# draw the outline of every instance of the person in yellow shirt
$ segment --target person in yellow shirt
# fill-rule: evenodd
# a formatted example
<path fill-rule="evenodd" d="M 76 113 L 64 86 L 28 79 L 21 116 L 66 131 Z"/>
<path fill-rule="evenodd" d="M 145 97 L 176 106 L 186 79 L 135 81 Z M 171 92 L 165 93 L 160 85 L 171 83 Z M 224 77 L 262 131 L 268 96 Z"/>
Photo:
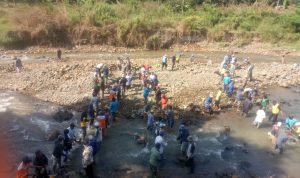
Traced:
<path fill-rule="evenodd" d="M 272 105 L 270 109 L 271 109 L 271 114 L 269 118 L 270 119 L 268 120 L 273 122 L 273 124 L 277 123 L 279 113 L 283 114 L 282 113 L 281 108 L 279 102 L 275 101 L 273 101 Z"/>
<path fill-rule="evenodd" d="M 87 111 L 83 111 L 85 112 L 82 112 L 80 120 L 80 126 L 82 130 L 82 140 L 84 140 L 86 136 L 87 122 L 88 122 L 87 117 Z"/>
<path fill-rule="evenodd" d="M 222 91 L 224 90 L 220 87 L 217 93 L 215 100 L 215 105 L 217 108 L 219 112 L 221 110 L 221 106 L 220 105 L 221 99 L 224 94 Z"/>

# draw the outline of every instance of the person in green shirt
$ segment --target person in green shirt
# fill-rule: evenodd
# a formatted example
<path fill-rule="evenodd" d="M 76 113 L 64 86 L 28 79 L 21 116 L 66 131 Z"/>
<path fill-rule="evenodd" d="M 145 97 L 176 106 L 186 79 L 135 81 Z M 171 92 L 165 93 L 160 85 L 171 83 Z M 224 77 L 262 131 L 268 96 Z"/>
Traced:
<path fill-rule="evenodd" d="M 262 101 L 261 100 L 261 105 L 264 111 L 266 111 L 267 107 L 268 108 L 269 103 L 269 99 L 266 94 L 265 96 L 264 94 Z"/>
<path fill-rule="evenodd" d="M 159 163 L 161 159 L 161 156 L 159 150 L 161 145 L 158 142 L 151 150 L 149 164 L 150 164 L 151 176 L 153 178 L 157 178 L 157 175 Z"/>

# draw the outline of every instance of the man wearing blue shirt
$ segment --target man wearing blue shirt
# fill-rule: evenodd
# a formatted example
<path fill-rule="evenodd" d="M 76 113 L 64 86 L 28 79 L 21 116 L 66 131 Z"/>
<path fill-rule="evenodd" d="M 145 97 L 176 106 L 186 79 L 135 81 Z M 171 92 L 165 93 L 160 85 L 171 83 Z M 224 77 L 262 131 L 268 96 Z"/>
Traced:
<path fill-rule="evenodd" d="M 118 100 L 117 102 L 115 98 L 113 98 L 110 104 L 110 110 L 112 117 L 113 121 L 116 121 L 116 118 L 118 106 Z"/>

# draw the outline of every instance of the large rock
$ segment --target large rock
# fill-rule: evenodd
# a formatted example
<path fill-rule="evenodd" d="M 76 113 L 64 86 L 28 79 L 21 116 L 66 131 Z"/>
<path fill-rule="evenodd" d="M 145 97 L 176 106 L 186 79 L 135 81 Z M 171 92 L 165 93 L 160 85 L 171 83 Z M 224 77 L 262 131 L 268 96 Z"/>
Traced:
<path fill-rule="evenodd" d="M 58 138 L 59 134 L 60 136 L 60 131 L 58 130 L 51 130 L 47 135 L 47 139 L 48 141 L 52 141 Z"/>
<path fill-rule="evenodd" d="M 67 110 L 60 110 L 53 116 L 54 120 L 55 120 L 59 122 L 67 121 L 72 119 L 73 115 L 73 113 Z"/>

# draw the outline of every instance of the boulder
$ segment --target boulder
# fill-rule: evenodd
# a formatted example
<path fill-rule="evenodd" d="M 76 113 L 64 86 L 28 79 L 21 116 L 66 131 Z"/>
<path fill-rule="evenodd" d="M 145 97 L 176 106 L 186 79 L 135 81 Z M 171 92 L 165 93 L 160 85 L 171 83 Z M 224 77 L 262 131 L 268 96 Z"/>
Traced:
<path fill-rule="evenodd" d="M 66 110 L 60 110 L 53 116 L 54 120 L 55 120 L 59 122 L 67 121 L 72 119 L 73 115 L 74 114 L 70 111 Z"/>
<path fill-rule="evenodd" d="M 58 130 L 52 130 L 47 134 L 47 138 L 45 138 L 49 141 L 52 141 L 56 139 L 57 139 L 60 134 L 60 131 Z"/>

